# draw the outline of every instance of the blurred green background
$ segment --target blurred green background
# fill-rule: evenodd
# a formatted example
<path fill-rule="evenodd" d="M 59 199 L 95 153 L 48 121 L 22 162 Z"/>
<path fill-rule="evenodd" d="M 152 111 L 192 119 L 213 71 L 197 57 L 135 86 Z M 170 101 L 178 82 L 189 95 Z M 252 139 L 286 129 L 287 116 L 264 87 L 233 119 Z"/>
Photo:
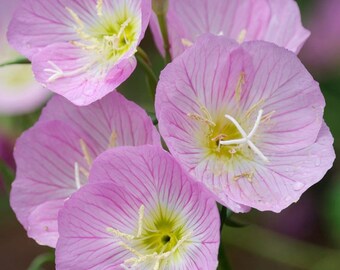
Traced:
<path fill-rule="evenodd" d="M 224 228 L 224 249 L 233 270 L 251 269 L 256 270 L 303 270 L 340 270 L 340 177 L 339 162 L 336 160 L 333 168 L 322 181 L 307 191 L 298 202 L 279 214 L 258 212 L 254 210 L 244 215 L 234 215 L 234 219 L 248 225 L 243 228 Z M 27 237 L 26 233 L 16 219 L 9 206 L 8 198 L 9 186 L 13 178 L 13 172 L 0 159 L 0 175 L 5 181 L 5 186 L 0 188 L 0 269 L 7 270 L 26 270 L 37 255 L 52 252 L 48 248 L 42 247 Z M 319 82 L 326 100 L 325 120 L 330 127 L 334 137 L 336 152 L 340 151 L 340 75 L 340 42 L 335 45 L 336 50 L 331 54 L 328 48 L 321 65 L 316 59 L 323 48 L 313 44 L 313 39 L 309 40 L 300 55 L 302 61 L 310 71 L 314 77 Z M 39 110 L 30 114 L 17 116 L 0 116 L 0 137 L 6 138 L 7 143 L 2 147 L 6 150 L 11 149 L 17 137 L 26 129 L 33 125 L 39 116 Z M 139 66 L 133 75 L 119 90 L 128 98 L 135 101 L 148 111 L 153 112 L 152 101 L 148 91 L 144 72 Z M 302 11 L 304 24 L 309 30 L 328 18 L 326 13 L 318 16 L 325 0 L 299 0 L 298 3 Z M 155 69 L 159 72 L 163 66 L 163 62 L 153 45 L 150 33 L 148 33 L 141 46 L 147 51 L 151 58 Z M 333 28 L 340 28 L 340 14 L 336 14 L 325 30 L 323 43 L 328 43 L 327 34 L 333 32 Z M 43 269 L 54 269 L 53 265 L 45 265 Z M 9 163 L 13 165 L 13 160 L 8 156 Z M 313 24 L 315 18 L 320 20 Z"/>

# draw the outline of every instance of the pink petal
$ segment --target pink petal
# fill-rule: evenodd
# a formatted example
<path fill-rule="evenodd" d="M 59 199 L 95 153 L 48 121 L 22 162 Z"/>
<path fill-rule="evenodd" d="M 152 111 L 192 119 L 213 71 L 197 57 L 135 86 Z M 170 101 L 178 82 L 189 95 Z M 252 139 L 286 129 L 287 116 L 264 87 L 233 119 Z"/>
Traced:
<path fill-rule="evenodd" d="M 177 0 L 170 0 L 167 20 L 172 57 L 176 57 L 189 47 L 190 43 L 194 43 L 201 34 L 210 33 L 216 35 L 223 35 L 229 38 L 242 41 L 259 40 L 263 40 L 271 42 L 297 53 L 309 36 L 309 32 L 302 27 L 300 13 L 297 4 L 292 0 L 285 1 L 277 0 L 272 1 L 262 0 L 247 0 L 243 1 L 233 0 L 189 0 L 185 1 Z M 163 41 L 159 33 L 159 28 L 156 16 L 152 16 L 150 25 L 158 48 L 164 55 L 163 45 Z"/>
<path fill-rule="evenodd" d="M 111 92 L 131 75 L 136 65 L 136 61 L 134 57 L 128 59 L 124 59 L 110 67 L 101 66 L 88 52 L 70 44 L 62 43 L 58 43 L 47 47 L 34 57 L 32 61 L 33 65 L 33 70 L 38 81 L 44 84 L 51 90 L 65 97 L 75 104 L 80 106 L 87 105 L 103 97 Z M 55 64 L 65 75 L 59 77 L 55 80 L 50 80 L 53 75 L 51 69 L 56 70 Z"/>
<path fill-rule="evenodd" d="M 57 241 L 59 236 L 57 220 L 59 211 L 64 205 L 64 200 L 53 200 L 45 203 L 41 204 L 34 209 L 31 213 L 28 218 L 28 236 L 34 239 L 41 245 L 46 245 L 52 247 L 56 247 Z"/>
<path fill-rule="evenodd" d="M 142 202 L 138 198 L 111 183 L 101 183 L 94 185 L 86 185 L 80 191 L 75 193 L 65 204 L 64 208 L 60 211 L 58 224 L 60 237 L 57 244 L 56 255 L 56 264 L 58 270 L 75 269 L 83 270 L 92 269 L 103 269 L 109 266 L 113 269 L 120 269 L 119 264 L 123 263 L 124 259 L 129 258 L 128 251 L 124 250 L 118 243 L 116 238 L 111 234 L 107 232 L 107 228 L 114 228 L 126 233 L 133 233 L 135 228 L 132 226 L 138 223 L 138 211 Z"/>
<path fill-rule="evenodd" d="M 44 121 L 59 120 L 66 123 L 85 134 L 89 138 L 93 141 L 98 155 L 110 147 L 127 145 L 140 145 L 149 144 L 160 145 L 160 137 L 150 118 L 143 109 L 134 103 L 128 100 L 118 92 L 113 92 L 102 99 L 86 107 L 79 107 L 72 104 L 65 99 L 59 96 L 55 96 L 44 109 L 39 121 Z M 115 137 L 114 142 L 109 142 L 113 135 Z"/>
<path fill-rule="evenodd" d="M 240 170 L 255 170 L 255 174 L 252 183 L 244 179 L 238 181 L 238 183 L 232 183 L 233 180 L 229 180 L 229 185 L 234 186 L 228 196 L 236 201 L 250 206 L 263 211 L 271 210 L 269 211 L 279 212 L 293 203 L 297 202 L 305 191 L 313 185 L 320 181 L 324 176 L 328 170 L 332 167 L 335 157 L 333 146 L 333 138 L 327 126 L 324 122 L 316 142 L 310 146 L 297 151 L 279 154 L 271 157 L 271 162 L 266 166 L 255 164 L 243 164 L 244 168 Z M 243 192 L 242 199 L 238 193 L 236 185 L 238 185 Z"/>
<path fill-rule="evenodd" d="M 45 123 L 39 123 L 29 130 L 24 133 L 18 140 L 15 147 L 14 155 L 17 166 L 16 178 L 12 185 L 11 198 L 11 206 L 15 212 L 19 220 L 27 230 L 29 223 L 28 219 L 31 212 L 38 206 L 46 202 L 56 200 L 63 200 L 69 197 L 77 188 L 75 180 L 75 162 L 79 162 L 79 167 L 88 168 L 79 144 L 80 137 L 87 141 L 86 135 L 76 131 L 70 126 L 58 121 L 52 121 Z M 81 183 L 85 183 L 88 180 L 81 174 Z"/>

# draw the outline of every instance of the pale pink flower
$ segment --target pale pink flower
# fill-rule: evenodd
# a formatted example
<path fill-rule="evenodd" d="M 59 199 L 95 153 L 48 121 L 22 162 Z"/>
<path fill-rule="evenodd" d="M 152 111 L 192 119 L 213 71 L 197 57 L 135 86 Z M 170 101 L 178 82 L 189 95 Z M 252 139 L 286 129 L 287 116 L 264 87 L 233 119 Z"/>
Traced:
<path fill-rule="evenodd" d="M 236 40 L 240 43 L 253 40 L 262 40 L 271 42 L 288 49 L 297 54 L 310 34 L 301 24 L 301 18 L 299 8 L 295 1 L 291 0 L 184 0 L 169 0 L 169 7 L 167 15 L 167 21 L 171 51 L 173 59 L 194 43 L 199 36 L 206 33 L 211 33 L 217 35 L 222 35 Z M 150 25 L 158 48 L 164 55 L 163 42 L 155 13 L 151 18 Z"/>
<path fill-rule="evenodd" d="M 58 270 L 75 269 L 79 270 L 98 269 L 150 269 L 215 270 L 217 266 L 217 258 L 219 242 L 219 233 L 220 219 L 214 198 L 206 192 L 202 185 L 194 181 L 169 154 L 159 147 L 145 146 L 138 147 L 122 147 L 102 153 L 95 162 L 90 174 L 89 185 L 84 186 L 67 201 L 59 216 L 60 237 L 56 248 L 56 264 Z"/>
<path fill-rule="evenodd" d="M 28 232 L 29 236 L 41 244 L 54 247 L 58 238 L 57 221 L 57 215 L 65 200 L 87 182 L 89 172 L 93 161 L 99 154 L 108 149 L 116 146 L 129 145 L 160 144 L 158 132 L 154 127 L 151 120 L 143 110 L 135 104 L 125 99 L 121 94 L 115 92 L 87 107 L 78 107 L 70 103 L 62 97 L 56 96 L 49 102 L 37 124 L 21 136 L 16 143 L 14 154 L 17 167 L 16 179 L 13 184 L 11 194 L 11 205 L 20 221 Z"/>
<path fill-rule="evenodd" d="M 46 101 L 50 93 L 39 84 L 35 80 L 30 65 L 11 65 L 13 66 L 0 67 L 0 114 L 5 114 L 9 115 L 27 113 L 32 111 L 42 105 L 42 103 Z M 7 62 L 20 57 L 20 54 L 11 48 L 8 43 L 6 36 L 7 28 L 17 4 L 22 1 L 17 0 L 1 0 L 0 3 L 1 7 L 0 14 L 0 64 Z"/>
<path fill-rule="evenodd" d="M 245 42 L 241 45 L 226 38 L 207 34 L 165 68 L 161 75 L 156 97 L 156 109 L 160 131 L 170 151 L 188 171 L 217 195 L 219 201 L 236 212 L 248 210 L 234 204 L 236 203 L 262 210 L 280 211 L 299 199 L 303 192 L 320 180 L 332 165 L 334 158 L 333 139 L 329 130 L 323 121 L 323 114 L 325 102 L 318 85 L 294 54 L 271 43 L 260 41 Z"/>
<path fill-rule="evenodd" d="M 98 0 L 25 0 L 17 10 L 10 25 L 8 36 L 10 43 L 19 51 L 32 60 L 33 70 L 37 80 L 53 91 L 65 97 L 77 105 L 87 105 L 101 98 L 112 91 L 128 78 L 135 68 L 136 62 L 134 55 L 147 27 L 151 11 L 150 0 L 118 0 L 114 1 Z"/>

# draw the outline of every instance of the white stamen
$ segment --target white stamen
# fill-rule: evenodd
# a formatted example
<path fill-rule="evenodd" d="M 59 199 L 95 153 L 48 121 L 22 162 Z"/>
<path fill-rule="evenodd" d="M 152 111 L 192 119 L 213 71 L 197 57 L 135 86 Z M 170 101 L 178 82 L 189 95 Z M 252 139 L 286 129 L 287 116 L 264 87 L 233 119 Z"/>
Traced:
<path fill-rule="evenodd" d="M 137 237 L 140 237 L 142 233 L 143 226 L 144 212 L 145 210 L 144 205 L 142 205 L 139 210 L 139 214 L 138 225 Z"/>
<path fill-rule="evenodd" d="M 236 119 L 229 115 L 225 115 L 225 117 L 231 121 L 236 127 L 242 137 L 241 139 L 227 140 L 221 140 L 220 143 L 222 145 L 246 144 L 263 160 L 263 161 L 268 162 L 269 160 L 255 145 L 251 140 L 258 128 L 263 114 L 263 110 L 260 110 L 256 119 L 254 126 L 248 135 L 246 133 L 244 130 L 237 121 Z"/>
<path fill-rule="evenodd" d="M 80 189 L 81 185 L 80 180 L 79 170 L 79 166 L 77 162 L 75 162 L 74 166 L 75 176 L 75 180 L 76 188 L 79 189 Z"/>
<path fill-rule="evenodd" d="M 96 7 L 97 11 L 97 15 L 100 17 L 103 16 L 103 0 L 97 0 L 97 4 Z"/>
<path fill-rule="evenodd" d="M 83 73 L 89 69 L 92 65 L 92 63 L 71 71 L 67 72 L 65 72 L 61 69 L 53 62 L 52 61 L 48 61 L 48 63 L 53 69 L 48 68 L 43 70 L 47 73 L 53 74 L 47 79 L 47 82 L 53 82 L 63 77 L 72 77 L 80 74 Z"/>
<path fill-rule="evenodd" d="M 114 235 L 114 236 L 128 240 L 132 240 L 136 238 L 135 236 L 129 234 L 123 233 L 118 230 L 108 227 L 110 228 L 106 228 L 106 231 L 109 233 Z"/>

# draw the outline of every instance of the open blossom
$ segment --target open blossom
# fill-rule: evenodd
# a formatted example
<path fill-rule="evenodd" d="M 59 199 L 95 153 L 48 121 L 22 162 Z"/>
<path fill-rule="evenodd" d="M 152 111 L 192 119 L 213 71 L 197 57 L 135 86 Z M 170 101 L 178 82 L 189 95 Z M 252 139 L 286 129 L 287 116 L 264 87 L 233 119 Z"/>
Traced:
<path fill-rule="evenodd" d="M 46 101 L 50 93 L 39 84 L 35 81 L 30 65 L 11 65 L 13 66 L 1 67 L 0 70 L 0 114 L 6 114 L 8 115 L 26 113 L 32 111 L 41 105 L 45 101 Z M 11 48 L 8 43 L 6 36 L 7 28 L 15 8 L 20 1 L 18 0 L 0 0 L 1 9 L 0 10 L 0 64 L 17 58 L 21 55 Z"/>
<path fill-rule="evenodd" d="M 11 45 L 27 57 L 32 60 L 33 70 L 37 80 L 53 91 L 65 97 L 77 105 L 87 105 L 101 98 L 112 91 L 128 78 L 136 66 L 136 60 L 134 56 L 138 45 L 143 37 L 148 24 L 151 11 L 150 0 L 85 0 L 81 1 L 65 0 L 58 1 L 52 0 L 25 0 L 16 12 L 10 26 L 8 36 Z"/>
<path fill-rule="evenodd" d="M 156 98 L 156 111 L 159 122 L 160 131 L 169 149 L 174 156 L 197 180 L 202 182 L 217 195 L 219 201 L 236 212 L 245 211 L 244 205 L 262 210 L 280 211 L 292 203 L 297 201 L 303 192 L 320 180 L 332 165 L 334 159 L 333 138 L 323 119 L 323 113 L 325 102 L 318 85 L 294 54 L 273 44 L 262 41 L 245 42 L 241 45 L 226 38 L 208 34 L 203 36 L 190 48 L 165 68 L 161 75 Z"/>
<path fill-rule="evenodd" d="M 173 58 L 181 54 L 184 50 L 192 45 L 201 34 L 210 33 L 217 35 L 222 35 L 236 40 L 240 43 L 253 40 L 265 40 L 286 48 L 296 53 L 300 50 L 310 33 L 302 26 L 301 22 L 300 11 L 295 1 L 291 0 L 185 0 L 169 0 L 169 6 L 167 16 L 167 22 L 171 52 Z M 163 42 L 156 16 L 153 13 L 150 24 L 158 48 L 164 55 Z"/>
<path fill-rule="evenodd" d="M 11 206 L 30 237 L 35 239 L 38 243 L 55 247 L 58 236 L 57 221 L 57 215 L 65 200 L 87 182 L 90 169 L 94 160 L 99 154 L 108 149 L 116 146 L 129 145 L 160 144 L 159 136 L 151 120 L 143 110 L 135 104 L 126 100 L 120 93 L 115 92 L 87 107 L 78 107 L 70 103 L 64 98 L 57 96 L 53 97 L 44 110 L 38 123 L 19 138 L 16 144 L 14 154 L 17 167 L 16 178 L 12 186 L 11 197 Z"/>
<path fill-rule="evenodd" d="M 58 270 L 76 269 L 80 270 L 95 269 L 146 269 L 159 270 L 164 269 L 203 270 L 215 270 L 217 266 L 217 257 L 219 242 L 219 232 L 220 220 L 214 198 L 205 189 L 202 185 L 194 181 L 169 154 L 159 147 L 151 146 L 140 146 L 138 147 L 121 147 L 107 151 L 97 158 L 90 173 L 89 183 L 74 194 L 65 204 L 64 208 L 60 211 L 59 220 L 60 237 L 56 248 L 56 265 Z"/>

